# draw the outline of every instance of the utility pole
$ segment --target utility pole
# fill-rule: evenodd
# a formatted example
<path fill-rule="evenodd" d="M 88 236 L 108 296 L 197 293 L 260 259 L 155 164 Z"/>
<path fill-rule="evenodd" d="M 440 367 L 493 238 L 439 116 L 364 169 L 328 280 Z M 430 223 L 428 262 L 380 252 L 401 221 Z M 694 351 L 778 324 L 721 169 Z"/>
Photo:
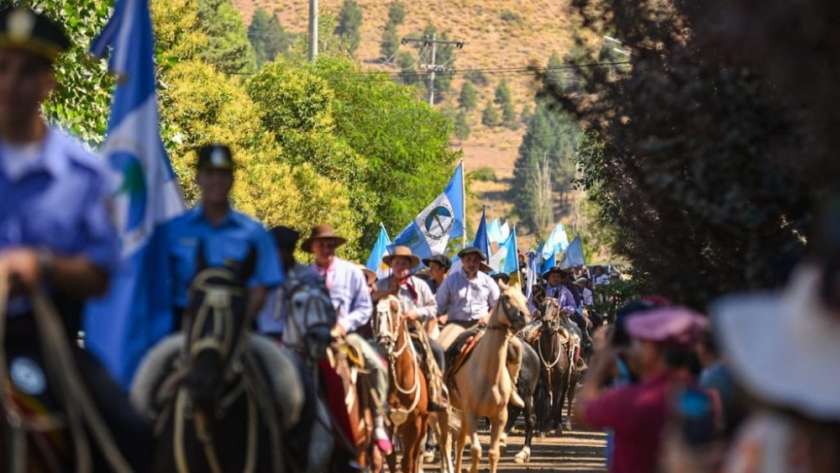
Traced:
<path fill-rule="evenodd" d="M 318 53 L 318 0 L 309 0 L 309 38 L 308 61 L 313 62 L 315 61 Z"/>
<path fill-rule="evenodd" d="M 423 39 L 402 38 L 401 44 L 416 43 L 421 43 L 425 46 L 432 46 L 431 57 L 431 62 L 428 64 L 421 64 L 419 67 L 430 71 L 429 80 L 429 104 L 434 105 L 435 72 L 448 73 L 456 72 L 454 68 L 441 67 L 436 64 L 436 46 L 439 44 L 448 44 L 453 45 L 458 49 L 462 49 L 465 43 L 464 41 L 436 40 L 436 33 L 432 33 L 431 38 L 427 37 Z"/>

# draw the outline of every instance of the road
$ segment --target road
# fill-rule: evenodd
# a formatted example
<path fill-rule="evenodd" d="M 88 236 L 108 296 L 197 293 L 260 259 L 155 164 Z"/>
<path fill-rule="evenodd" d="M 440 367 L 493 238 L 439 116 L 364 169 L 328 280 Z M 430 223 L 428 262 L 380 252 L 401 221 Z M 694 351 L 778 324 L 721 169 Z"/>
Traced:
<path fill-rule="evenodd" d="M 538 471 L 571 472 L 580 473 L 602 473 L 606 471 L 604 458 L 605 444 L 605 435 L 599 432 L 576 429 L 558 436 L 547 437 L 542 439 L 535 437 L 532 443 L 532 453 L 530 462 L 526 464 L 516 464 L 513 459 L 514 455 L 520 451 L 524 441 L 523 431 L 516 429 L 508 438 L 507 445 L 507 451 L 502 457 L 499 467 L 499 472 L 508 473 L 520 473 Z M 489 438 L 484 432 L 480 437 L 484 451 L 482 461 L 479 466 L 480 471 L 486 471 L 488 467 L 486 449 L 489 443 Z M 424 465 L 424 471 L 439 471 L 436 463 Z M 461 467 L 467 472 L 469 467 L 469 457 L 465 454 L 465 464 Z"/>

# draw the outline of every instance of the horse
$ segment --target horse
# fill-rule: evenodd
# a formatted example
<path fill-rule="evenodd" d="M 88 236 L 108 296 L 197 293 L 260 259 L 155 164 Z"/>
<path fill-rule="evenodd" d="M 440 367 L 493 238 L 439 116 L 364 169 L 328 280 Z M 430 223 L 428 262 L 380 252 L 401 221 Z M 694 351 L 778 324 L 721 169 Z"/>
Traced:
<path fill-rule="evenodd" d="M 34 337 L 17 338 L 7 334 L 7 320 L 6 305 L 9 293 L 8 275 L 0 269 L 0 380 L 3 384 L 0 394 L 0 415 L 3 419 L 0 428 L 0 470 L 11 473 L 37 472 L 42 473 L 108 471 L 128 473 L 133 470 L 117 445 L 87 386 L 95 382 L 113 382 L 91 372 L 90 355 L 72 346 L 67 336 L 60 315 L 47 295 L 37 288 L 30 295 L 33 316 L 13 319 L 18 328 L 25 327 L 27 332 L 32 331 Z"/>
<path fill-rule="evenodd" d="M 514 426 L 518 417 L 522 413 L 524 417 L 525 427 L 525 436 L 523 448 L 514 457 L 515 463 L 526 463 L 530 462 L 532 440 L 535 422 L 534 396 L 541 373 L 541 364 L 537 352 L 523 338 L 522 349 L 522 363 L 516 388 L 518 393 L 525 403 L 524 409 L 508 404 L 508 420 L 500 440 L 501 447 L 506 448 L 507 436 Z"/>
<path fill-rule="evenodd" d="M 218 473 L 231 471 L 284 473 L 306 471 L 307 455 L 284 455 L 284 450 L 292 450 L 295 438 L 285 439 L 285 432 L 298 425 L 304 412 L 306 393 L 294 358 L 269 339 L 249 333 L 247 282 L 256 264 L 256 251 L 252 246 L 243 262 L 223 267 L 208 267 L 204 253 L 204 245 L 200 243 L 197 256 L 197 271 L 190 285 L 182 333 L 168 337 L 154 347 L 142 363 L 131 389 L 133 404 L 155 421 L 155 444 L 152 461 L 153 471 L 202 472 Z"/>
<path fill-rule="evenodd" d="M 398 299 L 392 295 L 378 302 L 373 322 L 375 339 L 387 355 L 391 379 L 389 384 L 388 403 L 390 407 L 390 416 L 395 432 L 402 441 L 403 453 L 400 470 L 404 473 L 416 473 L 422 470 L 422 442 L 428 428 L 428 390 L 426 384 L 426 377 L 422 374 L 418 353 L 408 327 L 409 321 L 402 318 L 403 312 Z M 396 453 L 392 452 L 388 457 L 389 466 L 392 473 L 396 473 Z"/>
<path fill-rule="evenodd" d="M 550 431 L 559 429 L 562 422 L 562 411 L 567 393 L 569 393 L 570 404 L 567 416 L 571 415 L 570 408 L 576 382 L 574 376 L 574 344 L 572 340 L 573 329 L 571 323 L 561 309 L 556 299 L 546 298 L 543 306 L 544 314 L 541 319 L 538 337 L 532 343 L 538 355 L 541 364 L 540 379 L 535 397 L 535 401 L 538 412 L 538 429 L 542 437 Z"/>
<path fill-rule="evenodd" d="M 501 283 L 501 294 L 490 315 L 486 331 L 476 343 L 468 357 L 447 378 L 451 404 L 463 414 L 457 442 L 455 471 L 460 472 L 467 433 L 471 438 L 471 473 L 476 473 L 482 452 L 478 434 L 478 422 L 481 417 L 489 417 L 491 426 L 489 453 L 490 473 L 496 473 L 500 456 L 499 445 L 502 430 L 508 419 L 507 406 L 512 392 L 515 388 L 507 371 L 508 347 L 511 337 L 528 323 L 529 313 L 526 300 L 521 291 Z M 457 367 L 447 367 L 451 370 Z"/>

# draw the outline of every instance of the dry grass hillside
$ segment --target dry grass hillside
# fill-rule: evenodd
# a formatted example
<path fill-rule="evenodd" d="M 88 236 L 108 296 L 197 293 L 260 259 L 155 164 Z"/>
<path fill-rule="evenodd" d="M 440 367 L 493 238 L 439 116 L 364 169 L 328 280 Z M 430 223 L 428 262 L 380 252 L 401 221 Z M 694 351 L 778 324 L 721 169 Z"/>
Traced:
<path fill-rule="evenodd" d="M 553 50 L 563 54 L 572 43 L 572 23 L 568 14 L 568 0 L 551 1 L 537 0 L 522 2 L 511 0 L 431 0 L 424 2 L 403 1 L 405 8 L 405 23 L 398 28 L 400 37 L 421 32 L 428 23 L 434 24 L 440 32 L 448 32 L 450 39 L 464 41 L 464 48 L 457 51 L 453 65 L 457 70 L 482 69 L 489 82 L 487 86 L 479 88 L 479 107 L 468 115 L 471 133 L 469 138 L 455 145 L 463 150 L 467 169 L 472 170 L 486 166 L 495 170 L 498 182 L 476 182 L 472 187 L 479 197 L 471 202 L 471 217 L 476 222 L 480 218 L 481 204 L 486 205 L 489 217 L 509 216 L 512 206 L 504 198 L 511 185 L 514 164 L 525 126 L 515 130 L 499 127 L 489 128 L 481 125 L 481 109 L 488 100 L 492 100 L 496 86 L 504 78 L 509 83 L 518 115 L 526 104 L 532 111 L 535 86 L 532 73 L 525 71 L 502 71 L 498 69 L 524 68 L 535 62 L 544 65 Z M 390 0 L 357 0 L 363 12 L 361 44 L 355 55 L 367 69 L 395 70 L 374 63 L 380 56 L 380 44 L 385 27 Z M 254 10 L 258 7 L 277 13 L 284 27 L 291 32 L 302 33 L 307 30 L 308 2 L 285 0 L 232 0 L 248 25 Z M 463 73 L 456 72 L 452 84 L 452 92 L 441 106 L 457 106 L 457 94 L 464 80 Z M 343 0 L 320 0 L 320 9 L 337 15 Z"/>

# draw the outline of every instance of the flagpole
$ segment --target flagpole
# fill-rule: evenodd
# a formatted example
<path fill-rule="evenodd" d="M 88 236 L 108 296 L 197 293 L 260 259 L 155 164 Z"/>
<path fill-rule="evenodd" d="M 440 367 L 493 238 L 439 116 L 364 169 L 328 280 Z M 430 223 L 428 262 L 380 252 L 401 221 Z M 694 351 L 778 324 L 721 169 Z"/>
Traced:
<path fill-rule="evenodd" d="M 459 165 L 461 167 L 462 177 L 462 201 L 463 203 L 462 214 L 464 218 L 464 226 L 462 234 L 462 249 L 467 247 L 467 243 L 466 222 L 467 218 L 466 213 L 466 193 L 465 189 L 466 175 L 464 168 L 464 163 L 463 158 Z"/>

